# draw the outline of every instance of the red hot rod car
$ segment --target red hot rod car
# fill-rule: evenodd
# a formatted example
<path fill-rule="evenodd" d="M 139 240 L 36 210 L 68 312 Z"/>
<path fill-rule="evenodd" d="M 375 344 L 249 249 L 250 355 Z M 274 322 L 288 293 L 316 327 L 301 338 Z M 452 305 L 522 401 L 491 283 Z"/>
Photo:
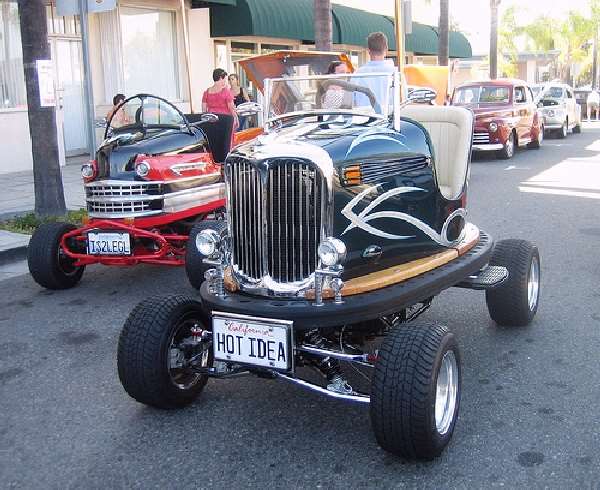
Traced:
<path fill-rule="evenodd" d="M 193 226 L 208 216 L 217 218 L 226 204 L 221 166 L 230 148 L 232 121 L 230 117 L 210 114 L 185 115 L 164 99 L 141 93 L 126 100 L 107 123 L 105 139 L 96 153 L 96 159 L 82 167 L 88 218 L 80 228 L 67 223 L 51 223 L 40 226 L 33 235 L 28 250 L 28 264 L 31 275 L 38 284 L 49 289 L 63 289 L 75 286 L 81 279 L 85 266 L 98 263 L 108 265 L 133 265 L 141 263 L 180 265 L 185 263 L 186 245 Z"/>
<path fill-rule="evenodd" d="M 540 149 L 544 135 L 544 129 L 543 118 L 538 109 L 531 91 L 525 81 L 509 79 L 500 79 L 478 82 L 469 82 L 455 88 L 452 100 L 452 105 L 458 105 L 471 109 L 475 117 L 472 151 L 494 151 L 499 158 L 511 159 L 517 147 L 526 145 L 530 148 Z"/>

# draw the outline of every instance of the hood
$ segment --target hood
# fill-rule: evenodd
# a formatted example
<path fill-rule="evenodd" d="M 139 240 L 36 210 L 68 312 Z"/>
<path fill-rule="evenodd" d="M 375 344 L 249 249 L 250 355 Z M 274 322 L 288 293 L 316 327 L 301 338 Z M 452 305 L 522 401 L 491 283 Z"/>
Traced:
<path fill-rule="evenodd" d="M 265 159 L 276 157 L 307 158 L 317 161 L 324 158 L 333 163 L 334 167 L 348 163 L 367 160 L 396 160 L 403 157 L 411 157 L 421 155 L 431 156 L 429 142 L 422 128 L 410 121 L 402 121 L 402 131 L 399 133 L 388 127 L 386 123 L 373 124 L 369 126 L 353 125 L 341 128 L 330 128 L 328 124 L 318 123 L 304 124 L 278 130 L 258 137 L 254 140 L 237 148 L 235 152 L 250 158 Z"/>
<path fill-rule="evenodd" d="M 284 76 L 313 75 L 325 74 L 331 62 L 340 61 L 346 64 L 350 72 L 355 71 L 348 56 L 342 53 L 311 51 L 279 51 L 264 55 L 260 55 L 245 59 L 239 62 L 248 77 L 262 93 L 264 86 L 264 80 L 268 78 L 280 78 Z"/>
<path fill-rule="evenodd" d="M 497 117 L 507 115 L 512 115 L 513 107 L 509 104 L 468 104 L 459 106 L 469 109 L 473 112 L 477 119 L 491 117 Z"/>
<path fill-rule="evenodd" d="M 134 180 L 136 176 L 134 169 L 135 163 L 139 155 L 156 156 L 166 154 L 174 155 L 190 149 L 190 145 L 195 145 L 198 140 L 197 136 L 180 130 L 169 129 L 157 131 L 145 136 L 141 132 L 118 134 L 105 140 L 97 151 L 96 157 L 101 178 L 109 177 L 113 179 Z"/>

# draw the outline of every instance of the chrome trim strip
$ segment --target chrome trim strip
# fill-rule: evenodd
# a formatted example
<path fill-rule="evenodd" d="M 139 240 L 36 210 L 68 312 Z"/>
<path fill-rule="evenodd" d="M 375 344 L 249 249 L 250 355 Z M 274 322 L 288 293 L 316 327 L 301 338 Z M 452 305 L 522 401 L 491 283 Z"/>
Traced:
<path fill-rule="evenodd" d="M 207 203 L 226 198 L 225 187 L 224 183 L 219 183 L 169 194 L 164 195 L 163 212 L 177 212 L 193 207 L 199 206 Z"/>
<path fill-rule="evenodd" d="M 153 216 L 164 213 L 162 210 L 155 210 L 151 211 L 147 211 L 129 212 L 124 213 L 112 212 L 102 213 L 104 212 L 88 212 L 89 217 L 94 218 L 133 218 Z"/>

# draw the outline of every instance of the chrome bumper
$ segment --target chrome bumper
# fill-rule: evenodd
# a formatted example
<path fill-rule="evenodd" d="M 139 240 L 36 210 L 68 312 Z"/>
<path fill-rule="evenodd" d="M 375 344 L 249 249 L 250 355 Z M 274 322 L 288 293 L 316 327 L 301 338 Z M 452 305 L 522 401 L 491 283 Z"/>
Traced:
<path fill-rule="evenodd" d="M 490 143 L 486 143 L 488 144 L 473 144 L 472 147 L 473 151 L 495 151 L 503 149 L 503 145 L 499 143 L 494 144 Z"/>

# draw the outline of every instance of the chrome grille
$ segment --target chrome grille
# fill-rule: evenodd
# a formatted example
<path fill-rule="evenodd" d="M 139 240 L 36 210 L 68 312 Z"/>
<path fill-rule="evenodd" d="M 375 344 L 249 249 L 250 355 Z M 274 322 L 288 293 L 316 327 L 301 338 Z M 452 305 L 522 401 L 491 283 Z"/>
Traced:
<path fill-rule="evenodd" d="M 162 185 L 155 183 L 140 183 L 112 181 L 102 181 L 86 184 L 86 198 L 88 213 L 93 217 L 126 217 L 155 215 L 162 212 Z"/>
<path fill-rule="evenodd" d="M 487 144 L 490 142 L 489 133 L 485 132 L 475 132 L 473 138 L 473 143 L 476 144 Z"/>
<path fill-rule="evenodd" d="M 297 159 L 285 159 L 269 160 L 262 175 L 247 159 L 233 158 L 228 161 L 227 177 L 230 190 L 230 215 L 233 238 L 233 262 L 244 276 L 257 280 L 268 274 L 275 281 L 281 283 L 299 282 L 308 278 L 317 267 L 317 249 L 321 236 L 321 223 L 323 196 L 325 191 L 324 182 L 318 170 L 312 163 Z"/>
<path fill-rule="evenodd" d="M 417 156 L 404 158 L 392 161 L 374 162 L 366 162 L 361 164 L 361 180 L 364 184 L 377 182 L 400 174 L 407 174 L 413 171 L 419 170 L 427 166 L 430 161 L 428 157 L 424 156 Z"/>

